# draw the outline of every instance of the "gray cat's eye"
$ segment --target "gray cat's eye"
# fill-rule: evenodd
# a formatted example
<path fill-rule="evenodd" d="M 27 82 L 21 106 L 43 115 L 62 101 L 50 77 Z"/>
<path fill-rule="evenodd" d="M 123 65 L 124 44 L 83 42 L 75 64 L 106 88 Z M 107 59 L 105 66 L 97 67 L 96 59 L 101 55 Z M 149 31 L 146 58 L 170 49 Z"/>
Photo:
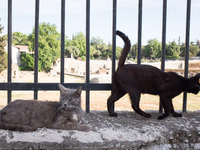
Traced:
<path fill-rule="evenodd" d="M 73 101 L 73 99 L 69 99 L 69 101 Z"/>

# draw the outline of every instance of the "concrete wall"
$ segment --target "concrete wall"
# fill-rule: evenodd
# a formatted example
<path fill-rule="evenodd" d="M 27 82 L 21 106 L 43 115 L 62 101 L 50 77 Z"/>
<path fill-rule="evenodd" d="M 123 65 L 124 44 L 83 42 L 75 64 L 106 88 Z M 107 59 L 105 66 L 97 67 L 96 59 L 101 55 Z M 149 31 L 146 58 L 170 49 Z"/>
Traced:
<path fill-rule="evenodd" d="M 109 117 L 107 112 L 103 111 L 93 111 L 86 115 L 83 121 L 87 124 L 91 126 L 91 131 L 87 132 L 76 131 L 72 130 L 71 131 L 61 130 L 55 130 L 43 128 L 35 132 L 28 132 L 24 133 L 18 132 L 12 132 L 4 130 L 0 130 L 0 149 L 46 149 L 50 150 L 71 149 L 87 149 L 91 150 L 98 149 L 115 149 L 156 150 L 175 150 L 179 149 L 188 150 L 200 150 L 200 111 L 194 112 L 184 113 L 182 118 L 169 117 L 163 120 L 156 120 L 159 115 L 157 111 L 152 111 L 148 112 L 153 116 L 147 119 L 139 115 L 132 112 L 118 112 L 118 117 L 114 118 L 113 117 Z"/>

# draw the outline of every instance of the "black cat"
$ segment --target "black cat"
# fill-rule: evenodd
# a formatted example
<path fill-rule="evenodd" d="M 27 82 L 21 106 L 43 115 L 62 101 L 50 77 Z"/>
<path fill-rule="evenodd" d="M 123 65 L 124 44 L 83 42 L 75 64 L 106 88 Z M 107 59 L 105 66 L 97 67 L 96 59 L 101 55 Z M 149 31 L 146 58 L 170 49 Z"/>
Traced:
<path fill-rule="evenodd" d="M 158 117 L 158 119 L 162 119 L 166 117 L 171 113 L 175 117 L 181 117 L 182 115 L 174 111 L 174 108 L 172 103 L 172 99 L 184 91 L 195 94 L 199 93 L 200 87 L 200 74 L 198 74 L 193 77 L 189 78 L 185 78 L 173 72 L 164 72 L 153 66 L 145 65 L 129 64 L 125 65 L 125 60 L 130 50 L 131 44 L 129 38 L 123 33 L 119 31 L 116 31 L 116 34 L 122 38 L 125 44 L 123 49 L 121 53 L 121 56 L 119 60 L 118 67 L 113 77 L 112 86 L 112 90 L 111 95 L 108 99 L 107 104 L 108 111 L 110 116 L 115 117 L 118 115 L 114 111 L 114 105 L 115 101 L 116 101 L 127 93 L 129 94 L 131 100 L 132 108 L 138 113 L 146 118 L 150 118 L 151 116 L 150 114 L 146 113 L 140 109 L 139 104 L 141 93 L 146 93 L 160 96 L 160 100 L 164 109 L 165 113 L 161 116 Z"/>

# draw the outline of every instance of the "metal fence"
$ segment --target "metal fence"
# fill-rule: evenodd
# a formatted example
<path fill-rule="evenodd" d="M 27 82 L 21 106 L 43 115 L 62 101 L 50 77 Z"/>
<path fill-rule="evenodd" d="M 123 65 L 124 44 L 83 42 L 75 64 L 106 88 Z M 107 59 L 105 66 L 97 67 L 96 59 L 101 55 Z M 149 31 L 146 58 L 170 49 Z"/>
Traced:
<path fill-rule="evenodd" d="M 38 90 L 58 90 L 57 83 L 38 83 L 38 45 L 39 15 L 40 0 L 35 0 L 35 51 L 34 64 L 35 62 L 34 69 L 34 83 L 13 83 L 12 80 L 11 68 L 12 64 L 11 58 L 12 56 L 12 47 L 11 49 L 12 43 L 12 0 L 8 0 L 8 68 L 7 83 L 0 83 L 0 90 L 4 90 L 7 91 L 7 99 L 8 103 L 11 101 L 12 91 L 19 90 L 34 91 L 34 99 L 38 99 Z M 77 88 L 82 85 L 82 89 L 86 91 L 86 112 L 90 112 L 90 91 L 95 90 L 111 90 L 111 84 L 98 84 L 90 83 L 90 0 L 86 0 L 86 79 L 85 83 L 64 83 L 64 54 L 65 48 L 64 50 L 65 42 L 65 4 L 66 0 L 61 0 L 61 59 L 61 66 L 60 82 L 66 87 L 73 88 Z M 112 21 L 112 75 L 115 71 L 116 65 L 115 57 L 116 59 L 116 33 L 115 35 L 116 28 L 116 24 L 117 14 L 116 16 L 117 8 L 117 0 L 113 0 L 113 7 L 112 14 L 113 12 Z M 185 64 L 185 71 L 184 76 L 188 78 L 188 72 L 189 50 L 189 46 L 190 24 L 191 0 L 187 0 L 187 5 L 186 26 L 185 41 L 186 45 Z M 166 35 L 167 0 L 163 0 L 163 9 L 162 32 L 162 45 L 161 66 L 161 70 L 164 71 L 165 69 L 165 57 Z M 142 33 L 142 16 L 143 0 L 138 0 L 138 48 L 137 63 L 141 65 L 141 49 L 142 43 L 141 45 Z M 187 94 L 185 91 L 183 99 L 183 111 L 186 111 L 187 98 Z M 160 104 L 160 112 L 162 110 Z"/>

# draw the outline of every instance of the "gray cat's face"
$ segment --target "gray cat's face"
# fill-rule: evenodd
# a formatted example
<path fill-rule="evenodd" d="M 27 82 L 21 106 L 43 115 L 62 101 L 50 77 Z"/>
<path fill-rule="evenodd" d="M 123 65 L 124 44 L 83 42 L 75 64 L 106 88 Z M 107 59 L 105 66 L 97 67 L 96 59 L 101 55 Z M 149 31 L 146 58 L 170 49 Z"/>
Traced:
<path fill-rule="evenodd" d="M 62 107 L 68 109 L 76 107 L 81 107 L 81 87 L 80 87 L 77 89 L 73 89 L 65 88 L 63 85 L 59 84 L 58 85 L 58 86 L 60 90 L 60 101 L 62 105 Z"/>

